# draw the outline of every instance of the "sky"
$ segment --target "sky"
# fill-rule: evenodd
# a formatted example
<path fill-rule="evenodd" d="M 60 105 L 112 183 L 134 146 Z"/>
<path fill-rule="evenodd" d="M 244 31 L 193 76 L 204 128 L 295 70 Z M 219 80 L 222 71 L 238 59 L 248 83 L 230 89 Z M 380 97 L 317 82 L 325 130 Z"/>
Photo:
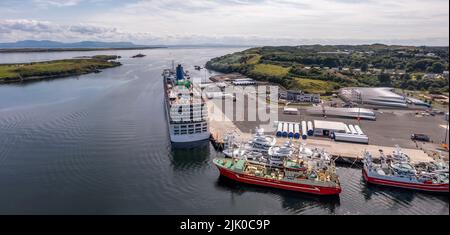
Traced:
<path fill-rule="evenodd" d="M 341 44 L 364 44 L 377 43 L 411 45 L 449 46 L 449 0 L 263 0 L 21 0 L 0 0 L 0 42 L 12 42 L 20 40 L 49 40 L 72 42 L 88 40 L 109 41 L 129 41 L 139 44 L 151 45 L 200 44 L 259 45 Z"/>

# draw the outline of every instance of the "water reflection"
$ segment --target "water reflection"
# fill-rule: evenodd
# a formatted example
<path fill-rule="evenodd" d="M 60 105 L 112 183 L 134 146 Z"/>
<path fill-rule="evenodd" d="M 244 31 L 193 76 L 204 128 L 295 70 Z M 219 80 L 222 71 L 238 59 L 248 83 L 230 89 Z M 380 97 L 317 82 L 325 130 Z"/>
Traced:
<path fill-rule="evenodd" d="M 224 191 L 228 191 L 235 195 L 242 195 L 246 193 L 254 193 L 270 195 L 277 196 L 280 198 L 282 208 L 296 214 L 300 214 L 305 212 L 314 207 L 320 209 L 318 210 L 327 214 L 335 214 L 337 209 L 340 205 L 340 196 L 323 196 L 313 195 L 285 190 L 254 185 L 250 185 L 234 181 L 224 176 L 220 176 L 216 183 L 216 188 Z"/>
<path fill-rule="evenodd" d="M 423 192 L 412 190 L 392 187 L 380 185 L 367 184 L 361 191 L 364 196 L 365 200 L 368 201 L 372 200 L 376 196 L 385 196 L 387 195 L 394 200 L 400 200 L 408 203 L 413 202 L 415 198 L 419 196 L 423 196 L 439 198 L 444 200 L 448 200 L 448 194 L 432 192 L 423 191 Z"/>
<path fill-rule="evenodd" d="M 209 165 L 209 163 L 211 152 L 210 142 L 207 140 L 198 142 L 186 144 L 172 143 L 171 151 L 170 156 L 172 166 L 175 171 L 191 171 Z"/>

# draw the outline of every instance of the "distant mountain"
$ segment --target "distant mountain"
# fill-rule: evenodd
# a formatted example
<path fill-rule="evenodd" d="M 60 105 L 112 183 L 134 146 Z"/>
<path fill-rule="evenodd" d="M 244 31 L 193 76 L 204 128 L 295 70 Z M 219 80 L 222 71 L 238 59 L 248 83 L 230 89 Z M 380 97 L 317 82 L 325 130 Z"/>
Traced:
<path fill-rule="evenodd" d="M 147 47 L 149 46 L 137 45 L 130 42 L 109 42 L 89 41 L 85 41 L 73 43 L 66 43 L 54 41 L 45 40 L 41 41 L 31 40 L 26 40 L 24 41 L 20 41 L 12 43 L 0 43 L 0 48 L 3 49 L 36 48 L 54 49 L 55 48 L 61 49 L 88 48 L 132 48 Z"/>

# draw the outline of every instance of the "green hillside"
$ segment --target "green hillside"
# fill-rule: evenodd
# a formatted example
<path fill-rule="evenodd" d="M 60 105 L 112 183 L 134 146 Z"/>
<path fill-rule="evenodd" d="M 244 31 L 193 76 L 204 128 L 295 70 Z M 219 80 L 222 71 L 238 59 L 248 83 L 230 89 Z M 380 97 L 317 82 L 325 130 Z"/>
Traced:
<path fill-rule="evenodd" d="M 237 72 L 257 80 L 274 82 L 282 85 L 288 89 L 299 89 L 324 94 L 330 94 L 333 90 L 348 86 L 387 86 L 411 90 L 424 90 L 438 93 L 449 92 L 448 78 L 443 75 L 444 71 L 448 71 L 449 63 L 448 59 L 449 51 L 448 47 L 423 47 L 401 46 L 388 46 L 380 44 L 372 45 L 350 46 L 322 46 L 318 45 L 291 47 L 266 47 L 254 48 L 240 52 L 222 56 L 211 60 L 206 64 L 206 68 L 224 73 Z M 430 78 L 425 74 L 435 74 L 439 77 Z M 303 78 L 303 82 L 299 82 L 298 78 Z"/>

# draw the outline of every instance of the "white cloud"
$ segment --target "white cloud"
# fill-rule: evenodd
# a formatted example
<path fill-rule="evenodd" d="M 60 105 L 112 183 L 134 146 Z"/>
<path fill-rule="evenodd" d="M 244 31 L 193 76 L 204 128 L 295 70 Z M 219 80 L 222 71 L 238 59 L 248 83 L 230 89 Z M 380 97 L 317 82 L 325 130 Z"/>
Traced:
<path fill-rule="evenodd" d="M 79 4 L 85 0 L 33 0 L 34 3 L 40 6 L 51 7 L 53 6 L 60 7 L 74 6 Z"/>
<path fill-rule="evenodd" d="M 336 39 L 353 38 L 359 40 L 370 39 L 374 40 L 422 38 L 448 38 L 448 1 L 436 0 L 425 1 L 415 0 L 399 0 L 395 1 L 381 0 L 374 1 L 368 0 L 363 1 L 347 0 L 259 0 L 255 1 L 235 0 L 206 1 L 202 0 L 186 0 L 182 1 L 172 0 L 159 1 L 153 0 L 141 0 L 118 10 L 96 15 L 88 19 L 92 21 L 115 25 L 136 32 L 143 30 L 160 34 L 168 34 L 172 33 L 188 35 L 222 36 L 237 35 L 244 37 L 249 35 L 267 38 L 309 38 Z"/>
<path fill-rule="evenodd" d="M 98 26 L 94 25 L 86 24 L 62 25 L 46 21 L 42 21 L 22 19 L 18 19 L 14 20 L 0 20 L 0 41 L 11 41 L 31 39 L 46 39 L 66 41 L 91 40 L 107 40 L 105 41 L 123 39 L 129 39 L 129 35 L 120 31 L 115 28 Z"/>
<path fill-rule="evenodd" d="M 156 0 L 120 1 L 121 6 L 112 7 L 116 0 L 32 0 L 37 4 L 45 5 L 51 9 L 55 8 L 54 13 L 50 12 L 48 16 L 38 14 L 43 21 L 29 21 L 26 25 L 6 26 L 4 21 L 0 27 L 5 35 L 0 35 L 0 40 L 24 38 L 30 31 L 35 30 L 33 37 L 53 36 L 51 32 L 57 30 L 54 36 L 63 40 L 87 39 L 114 40 L 134 40 L 140 43 L 204 43 L 270 44 L 325 43 L 367 43 L 384 42 L 416 44 L 448 44 L 449 26 L 449 2 L 445 0 L 395 0 L 247 0 Z M 102 2 L 110 7 L 94 7 L 97 2 Z M 18 28 L 22 27 L 22 34 L 18 34 Z M 61 25 L 49 22 L 65 22 Z M 51 17 L 58 14 L 58 20 Z M 92 6 L 88 11 L 86 6 Z M 27 31 L 25 27 L 31 27 Z"/>

